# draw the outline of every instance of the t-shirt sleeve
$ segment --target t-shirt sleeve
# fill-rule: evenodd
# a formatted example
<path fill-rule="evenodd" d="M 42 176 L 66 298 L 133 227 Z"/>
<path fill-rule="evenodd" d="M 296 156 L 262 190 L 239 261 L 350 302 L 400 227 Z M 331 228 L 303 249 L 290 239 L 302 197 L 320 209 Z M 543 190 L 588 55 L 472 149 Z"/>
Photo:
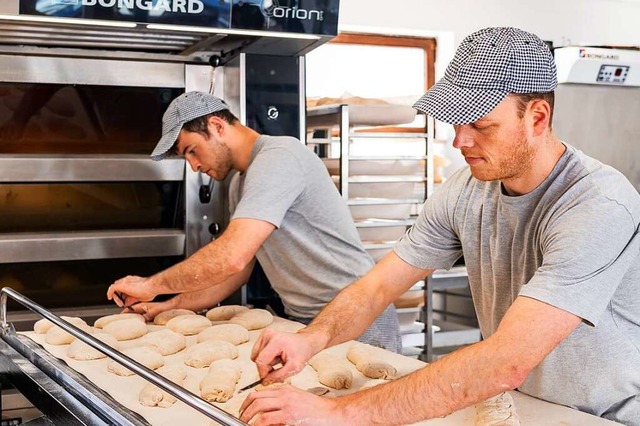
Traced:
<path fill-rule="evenodd" d="M 231 219 L 244 218 L 257 219 L 269 222 L 279 228 L 284 217 L 297 198 L 304 194 L 305 184 L 303 165 L 292 153 L 281 147 L 264 148 L 256 157 L 248 168 L 238 204 Z"/>
<path fill-rule="evenodd" d="M 415 223 L 399 241 L 394 248 L 394 252 L 403 260 L 416 268 L 425 269 L 449 269 L 462 254 L 462 249 L 459 238 L 453 226 L 454 221 L 453 214 L 464 176 L 459 173 L 453 176 L 427 199 Z"/>
<path fill-rule="evenodd" d="M 626 208 L 612 200 L 602 201 L 593 200 L 589 203 L 577 204 L 548 225 L 549 229 L 544 234 L 541 246 L 543 251 L 543 262 L 529 282 L 521 288 L 520 295 L 536 299 L 577 315 L 591 325 L 596 325 L 608 306 L 616 289 L 632 263 L 637 261 L 640 245 L 640 239 L 635 224 Z"/>

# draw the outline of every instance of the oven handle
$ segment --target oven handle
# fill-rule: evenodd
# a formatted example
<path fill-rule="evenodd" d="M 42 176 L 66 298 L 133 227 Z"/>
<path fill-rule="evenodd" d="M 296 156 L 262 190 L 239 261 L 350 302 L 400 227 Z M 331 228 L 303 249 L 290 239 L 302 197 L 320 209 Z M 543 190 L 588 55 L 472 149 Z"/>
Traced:
<path fill-rule="evenodd" d="M 247 426 L 247 424 L 234 417 L 222 410 L 210 404 L 203 399 L 170 381 L 102 342 L 68 322 L 63 320 L 57 316 L 16 291 L 8 287 L 3 287 L 0 291 L 0 316 L 3 333 L 8 333 L 11 327 L 7 321 L 7 300 L 8 296 L 15 300 L 32 311 L 37 313 L 63 329 L 77 338 L 110 357 L 188 405 L 225 426 Z"/>

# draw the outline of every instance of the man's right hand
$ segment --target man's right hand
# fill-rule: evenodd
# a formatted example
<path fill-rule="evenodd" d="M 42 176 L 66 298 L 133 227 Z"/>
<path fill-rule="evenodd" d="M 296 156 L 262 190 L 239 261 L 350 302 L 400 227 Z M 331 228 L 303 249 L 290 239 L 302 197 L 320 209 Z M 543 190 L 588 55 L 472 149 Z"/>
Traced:
<path fill-rule="evenodd" d="M 159 313 L 169 310 L 176 309 L 178 305 L 176 300 L 180 295 L 174 297 L 165 301 L 159 302 L 140 302 L 133 305 L 124 309 L 121 313 L 137 313 L 142 315 L 148 322 L 152 321 Z"/>
<path fill-rule="evenodd" d="M 148 277 L 128 276 L 114 282 L 109 288 L 107 292 L 107 298 L 114 301 L 119 307 L 131 307 L 139 302 L 150 301 L 158 294 L 157 290 Z"/>
<path fill-rule="evenodd" d="M 252 350 L 251 358 L 256 364 L 259 375 L 263 380 L 263 384 L 267 385 L 276 382 L 282 382 L 287 378 L 301 371 L 305 366 L 307 361 L 325 347 L 318 343 L 324 341 L 313 334 L 304 332 L 292 333 L 282 332 L 271 329 L 265 329 L 258 338 Z M 278 370 L 273 367 L 278 364 L 283 364 Z"/>

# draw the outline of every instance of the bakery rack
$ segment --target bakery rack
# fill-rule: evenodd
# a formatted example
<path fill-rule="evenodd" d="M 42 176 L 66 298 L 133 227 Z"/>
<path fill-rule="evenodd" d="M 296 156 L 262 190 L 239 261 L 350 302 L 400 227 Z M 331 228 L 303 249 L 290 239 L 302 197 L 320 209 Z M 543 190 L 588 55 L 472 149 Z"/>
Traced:
<path fill-rule="evenodd" d="M 390 251 L 396 242 L 414 222 L 425 199 L 434 191 L 434 164 L 432 156 L 434 140 L 434 119 L 428 116 L 425 128 L 421 131 L 404 132 L 397 128 L 380 128 L 413 121 L 416 113 L 414 108 L 387 104 L 359 105 L 340 104 L 307 108 L 307 123 L 308 145 L 312 145 L 327 167 L 342 196 L 348 205 L 365 249 L 377 261 Z M 419 281 L 396 302 L 400 322 L 404 355 L 419 356 L 425 343 L 425 324 L 419 321 L 424 303 L 424 281 Z M 366 149 L 360 149 L 360 154 L 354 155 L 352 147 L 359 144 L 388 145 L 382 154 L 362 155 Z M 398 154 L 395 147 L 401 142 L 412 148 Z"/>

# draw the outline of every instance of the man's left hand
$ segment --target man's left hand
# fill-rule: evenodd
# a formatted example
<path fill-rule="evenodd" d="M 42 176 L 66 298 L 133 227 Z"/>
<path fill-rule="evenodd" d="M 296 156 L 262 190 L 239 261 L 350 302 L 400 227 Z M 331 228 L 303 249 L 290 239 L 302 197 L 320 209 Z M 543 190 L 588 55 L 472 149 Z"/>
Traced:
<path fill-rule="evenodd" d="M 332 398 L 319 397 L 290 385 L 283 385 L 276 388 L 266 388 L 252 392 L 247 396 L 240 409 L 240 419 L 247 423 L 252 419 L 252 425 L 260 426 L 290 424 L 321 425 L 334 426 L 352 424 L 341 418 L 336 400 Z"/>

